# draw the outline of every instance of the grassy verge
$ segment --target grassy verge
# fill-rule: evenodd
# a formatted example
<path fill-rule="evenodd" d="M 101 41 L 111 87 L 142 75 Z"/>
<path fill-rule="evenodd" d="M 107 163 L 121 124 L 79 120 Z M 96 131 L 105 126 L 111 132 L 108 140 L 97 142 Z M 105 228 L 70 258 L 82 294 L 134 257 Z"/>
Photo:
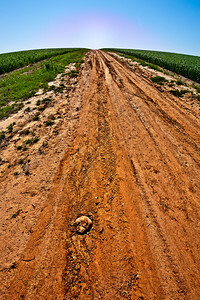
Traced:
<path fill-rule="evenodd" d="M 180 54 L 164 52 L 153 51 L 141 50 L 117 49 L 102 49 L 105 51 L 115 51 L 115 52 L 127 55 L 131 58 L 136 58 L 141 59 L 145 61 L 149 64 L 153 64 L 167 69 L 176 73 L 182 75 L 199 83 L 200 83 L 200 58 L 199 56 L 195 56 Z"/>
<path fill-rule="evenodd" d="M 80 49 L 78 50 L 72 51 L 65 54 L 55 56 L 51 58 L 47 61 L 29 67 L 25 67 L 21 69 L 8 74 L 0 78 L 0 119 L 7 117 L 11 113 L 16 112 L 24 106 L 23 101 L 34 95 L 36 91 L 41 88 L 48 89 L 48 82 L 54 79 L 58 73 L 63 73 L 67 64 L 74 63 L 80 64 L 84 55 L 89 50 L 85 49 Z"/>
<path fill-rule="evenodd" d="M 68 48 L 56 48 L 52 49 L 46 49 L 32 50 L 15 52 L 0 54 L 0 74 L 3 74 L 17 69 L 37 62 L 55 56 L 71 52 L 73 52 L 78 49 Z"/>

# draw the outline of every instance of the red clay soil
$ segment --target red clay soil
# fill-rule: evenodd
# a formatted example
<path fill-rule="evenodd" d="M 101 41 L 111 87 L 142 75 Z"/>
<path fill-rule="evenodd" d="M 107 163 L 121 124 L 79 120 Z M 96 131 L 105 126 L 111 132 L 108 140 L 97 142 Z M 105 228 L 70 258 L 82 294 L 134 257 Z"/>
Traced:
<path fill-rule="evenodd" d="M 70 140 L 68 134 L 70 119 L 58 129 L 55 138 L 57 142 L 48 147 L 63 150 L 63 157 L 52 163 L 56 171 L 42 200 L 40 210 L 35 217 L 36 221 L 28 238 L 23 242 L 16 258 L 16 263 L 1 269 L 1 279 L 5 279 L 0 299 L 141 299 L 145 300 L 154 299 L 187 299 L 196 300 L 200 299 L 200 249 L 199 245 L 200 231 L 200 179 L 200 113 L 189 104 L 167 92 L 160 92 L 154 84 L 139 71 L 133 72 L 126 63 L 111 55 L 100 51 L 91 51 L 88 55 L 76 92 L 71 95 L 71 104 L 78 96 L 81 103 L 77 122 L 73 123 Z M 82 215 L 89 217 L 93 222 L 90 230 L 85 234 L 78 234 L 74 225 L 75 220 Z M 31 190 L 31 186 L 43 170 L 34 177 L 18 185 L 18 198 L 23 184 Z M 67 132 L 62 137 L 62 144 L 58 137 L 65 127 Z M 49 172 L 48 163 L 44 164 L 43 171 Z M 7 174 L 3 174 L 1 181 L 6 179 Z M 40 191 L 35 196 L 40 201 Z M 15 233 L 20 236 L 20 227 Z M 4 262 L 7 256 L 3 251 Z M 22 203 L 24 195 L 20 196 Z"/>

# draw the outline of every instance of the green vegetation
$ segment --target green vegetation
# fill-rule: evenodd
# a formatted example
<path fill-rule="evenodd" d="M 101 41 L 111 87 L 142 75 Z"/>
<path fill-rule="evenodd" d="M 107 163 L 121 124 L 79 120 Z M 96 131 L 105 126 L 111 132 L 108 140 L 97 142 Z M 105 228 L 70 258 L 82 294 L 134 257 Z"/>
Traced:
<path fill-rule="evenodd" d="M 52 120 L 48 120 L 45 122 L 46 126 L 52 126 L 54 123 L 54 121 Z"/>
<path fill-rule="evenodd" d="M 194 86 L 194 88 L 198 91 L 196 92 L 200 93 L 200 86 Z"/>
<path fill-rule="evenodd" d="M 182 91 L 176 90 L 171 90 L 170 92 L 175 96 L 182 97 L 185 93 L 189 92 L 186 90 L 180 90 Z"/>
<path fill-rule="evenodd" d="M 182 75 L 199 83 L 200 83 L 200 58 L 199 56 L 195 56 L 180 54 L 164 52 L 153 51 L 143 50 L 139 50 L 119 49 L 103 49 L 107 51 L 112 51 L 123 54 L 127 55 L 132 58 L 137 58 L 142 59 L 149 63 L 152 63 L 159 66 Z"/>
<path fill-rule="evenodd" d="M 23 131 L 24 136 L 25 135 L 29 135 L 30 133 L 30 131 L 31 130 L 27 129 Z"/>
<path fill-rule="evenodd" d="M 72 70 L 69 74 L 70 77 L 72 78 L 76 78 L 78 76 L 78 72 L 76 70 Z"/>
<path fill-rule="evenodd" d="M 2 131 L 0 133 L 0 144 L 1 142 L 5 137 L 5 133 L 6 132 Z"/>
<path fill-rule="evenodd" d="M 15 122 L 10 124 L 9 125 L 7 128 L 7 129 L 10 134 L 13 130 L 13 127 L 15 124 Z"/>
<path fill-rule="evenodd" d="M 163 82 L 167 82 L 167 81 L 164 77 L 158 76 L 153 77 L 151 78 L 152 82 L 159 84 L 163 84 Z"/>
<path fill-rule="evenodd" d="M 53 49 L 43 49 L 35 50 L 23 51 L 0 54 L 0 74 L 3 74 L 17 69 L 37 62 L 55 56 L 71 52 L 73 52 L 78 49 L 68 48 L 57 48 Z M 46 67 L 49 71 L 50 70 L 52 66 L 49 62 L 46 63 Z"/>
<path fill-rule="evenodd" d="M 27 145 L 30 144 L 31 145 L 36 143 L 40 140 L 39 139 L 37 136 L 36 138 L 28 139 L 23 142 Z"/>
<path fill-rule="evenodd" d="M 181 80 L 177 80 L 176 83 L 178 85 L 184 85 L 184 84 Z"/>
<path fill-rule="evenodd" d="M 39 116 L 37 115 L 33 117 L 33 121 L 38 121 L 39 120 Z"/>
<path fill-rule="evenodd" d="M 55 56 L 44 62 L 40 62 L 33 66 L 25 67 L 19 70 L 14 71 L 4 76 L 0 77 L 0 119 L 6 117 L 10 114 L 16 112 L 21 109 L 24 105 L 23 101 L 34 95 L 37 90 L 44 87 L 44 90 L 48 90 L 48 82 L 54 79 L 58 73 L 64 72 L 66 65 L 74 62 L 79 63 L 87 51 L 87 49 L 69 49 L 67 53 Z M 31 111 L 27 107 L 26 112 Z"/>

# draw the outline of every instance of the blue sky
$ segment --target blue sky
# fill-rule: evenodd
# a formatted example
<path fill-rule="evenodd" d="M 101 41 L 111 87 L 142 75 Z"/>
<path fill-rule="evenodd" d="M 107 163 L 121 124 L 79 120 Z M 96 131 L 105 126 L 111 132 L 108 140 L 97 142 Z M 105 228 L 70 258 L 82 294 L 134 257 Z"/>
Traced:
<path fill-rule="evenodd" d="M 155 50 L 166 51 L 196 55 L 200 56 L 200 0 L 168 0 L 170 1 L 154 0 L 149 1 L 141 0 L 103 0 L 99 1 L 83 0 L 53 0 L 36 0 L 32 1 L 12 0 L 0 0 L 0 53 L 22 50 L 59 47 L 83 47 L 95 49 L 106 47 L 111 47 Z"/>

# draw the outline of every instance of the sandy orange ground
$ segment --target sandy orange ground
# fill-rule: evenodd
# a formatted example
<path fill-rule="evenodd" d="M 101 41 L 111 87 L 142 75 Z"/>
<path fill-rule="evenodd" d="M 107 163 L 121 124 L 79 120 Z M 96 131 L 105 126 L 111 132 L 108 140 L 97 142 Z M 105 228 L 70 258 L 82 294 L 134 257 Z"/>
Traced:
<path fill-rule="evenodd" d="M 1 299 L 160 299 L 187 299 L 196 300 L 200 299 L 200 255 L 199 242 L 200 224 L 199 220 L 200 172 L 200 112 L 189 103 L 166 92 L 161 92 L 137 67 L 134 72 L 126 63 L 111 55 L 100 51 L 90 51 L 80 74 L 77 86 L 69 95 L 69 101 L 67 105 L 65 95 L 57 99 L 57 107 L 61 112 L 61 121 L 49 136 L 48 148 L 38 155 L 38 149 L 32 152 L 33 168 L 29 176 L 14 177 L 11 167 L 1 175 L 2 215 L 4 221 L 1 234 L 2 253 L 0 279 L 2 283 Z M 88 234 L 78 235 L 73 224 L 77 217 L 82 215 L 88 216 L 94 223 Z M 9 208 L 14 206 L 21 211 L 17 217 L 11 219 Z M 16 149 L 12 156 L 17 155 Z"/>

